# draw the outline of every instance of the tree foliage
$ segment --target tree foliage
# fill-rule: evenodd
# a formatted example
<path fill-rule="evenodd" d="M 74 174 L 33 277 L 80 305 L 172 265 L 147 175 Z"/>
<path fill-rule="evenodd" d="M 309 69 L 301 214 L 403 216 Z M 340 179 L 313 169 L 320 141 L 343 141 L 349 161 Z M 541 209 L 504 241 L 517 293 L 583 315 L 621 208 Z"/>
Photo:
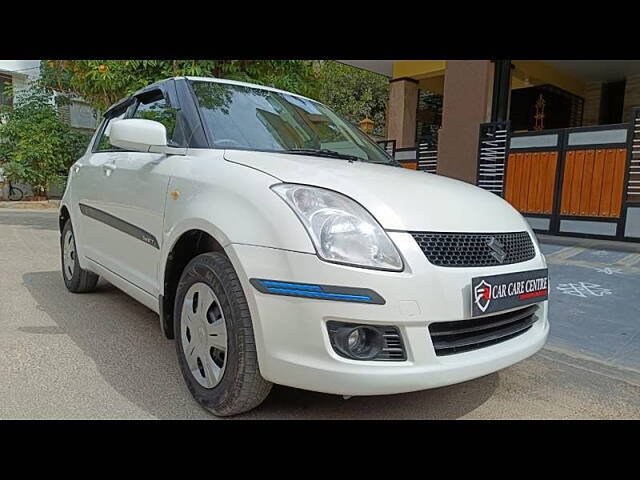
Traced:
<path fill-rule="evenodd" d="M 12 181 L 21 181 L 31 185 L 35 194 L 44 194 L 49 188 L 52 182 L 58 180 L 61 173 L 65 173 L 76 159 L 81 156 L 89 141 L 89 134 L 74 130 L 60 118 L 52 90 L 37 83 L 34 83 L 14 96 L 13 106 L 3 111 L 3 120 L 0 124 L 0 161 L 6 177 Z"/>
<path fill-rule="evenodd" d="M 103 111 L 114 103 L 141 88 L 159 80 L 176 76 L 203 76 L 229 79 L 266 85 L 317 98 L 318 86 L 316 69 L 313 61 L 289 60 L 95 60 L 44 60 L 41 66 L 42 78 L 47 85 L 59 91 L 72 92 L 82 97 L 94 107 Z"/>
<path fill-rule="evenodd" d="M 385 111 L 388 94 L 388 80 L 382 76 L 331 61 L 283 60 L 43 60 L 40 80 L 14 98 L 14 107 L 7 110 L 0 131 L 0 161 L 7 178 L 31 184 L 35 192 L 47 192 L 52 181 L 81 155 L 89 139 L 87 134 L 78 132 L 62 121 L 56 105 L 70 102 L 70 98 L 78 95 L 99 111 L 104 111 L 112 104 L 141 88 L 159 80 L 181 75 L 215 77 L 272 86 L 320 100 L 355 124 L 365 117 L 373 119 L 376 125 L 375 133 L 381 134 L 385 121 Z M 54 90 L 56 101 L 52 101 Z"/>
<path fill-rule="evenodd" d="M 389 83 L 386 77 L 350 66 L 331 61 L 325 61 L 319 70 L 320 86 L 319 100 L 338 112 L 357 125 L 359 121 L 367 117 L 375 122 L 374 133 L 382 136 L 385 124 L 386 108 L 389 92 Z"/>
<path fill-rule="evenodd" d="M 332 61 L 277 60 L 46 60 L 42 62 L 41 72 L 45 83 L 58 91 L 71 91 L 85 99 L 94 107 L 103 111 L 118 100 L 151 83 L 170 77 L 183 75 L 216 77 L 272 86 L 319 100 L 343 115 L 355 124 L 367 116 L 375 122 L 379 134 L 385 125 L 385 113 L 388 96 L 388 80 L 383 76 Z"/>

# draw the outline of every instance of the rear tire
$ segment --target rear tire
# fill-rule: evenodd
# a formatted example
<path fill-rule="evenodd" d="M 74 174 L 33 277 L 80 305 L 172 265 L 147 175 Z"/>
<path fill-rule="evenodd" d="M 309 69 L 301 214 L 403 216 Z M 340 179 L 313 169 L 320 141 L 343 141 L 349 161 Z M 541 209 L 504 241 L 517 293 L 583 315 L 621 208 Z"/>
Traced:
<path fill-rule="evenodd" d="M 271 390 L 272 384 L 264 379 L 260 374 L 251 317 L 246 299 L 238 277 L 229 259 L 220 252 L 202 254 L 194 258 L 184 269 L 177 288 L 174 310 L 174 331 L 178 358 L 181 370 L 189 389 L 196 401 L 217 416 L 232 416 L 251 410 L 263 402 Z"/>
<path fill-rule="evenodd" d="M 64 225 L 61 237 L 61 252 L 62 274 L 65 285 L 68 290 L 74 293 L 85 293 L 94 290 L 99 278 L 95 273 L 82 269 L 77 258 L 77 251 L 74 234 L 70 218 Z"/>

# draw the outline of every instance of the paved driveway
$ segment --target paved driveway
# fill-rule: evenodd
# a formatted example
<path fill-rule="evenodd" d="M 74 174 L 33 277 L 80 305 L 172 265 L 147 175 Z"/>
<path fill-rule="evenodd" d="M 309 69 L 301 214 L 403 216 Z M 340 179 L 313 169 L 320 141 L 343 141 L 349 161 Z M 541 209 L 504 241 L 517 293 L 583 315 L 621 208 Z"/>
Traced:
<path fill-rule="evenodd" d="M 550 304 L 551 332 L 547 347 L 568 350 L 576 354 L 588 356 L 612 366 L 638 373 L 640 369 L 640 266 L 640 248 L 633 248 L 634 252 L 613 250 L 598 246 L 587 248 L 579 244 L 574 246 L 550 243 L 551 239 L 542 245 L 549 266 L 553 300 Z"/>
<path fill-rule="evenodd" d="M 193 401 L 182 380 L 175 357 L 174 344 L 161 336 L 156 315 L 102 280 L 96 293 L 75 296 L 65 290 L 59 271 L 57 218 L 55 212 L 1 210 L 0 215 L 0 369 L 0 418 L 190 418 L 215 419 Z M 551 311 L 552 331 L 547 347 L 529 359 L 495 374 L 454 386 L 395 396 L 355 397 L 346 401 L 339 397 L 275 386 L 265 404 L 241 418 L 441 419 L 476 418 L 640 418 L 640 301 L 636 286 L 640 280 L 640 258 L 627 252 L 573 248 L 561 245 L 545 244 L 551 271 L 552 303 Z"/>

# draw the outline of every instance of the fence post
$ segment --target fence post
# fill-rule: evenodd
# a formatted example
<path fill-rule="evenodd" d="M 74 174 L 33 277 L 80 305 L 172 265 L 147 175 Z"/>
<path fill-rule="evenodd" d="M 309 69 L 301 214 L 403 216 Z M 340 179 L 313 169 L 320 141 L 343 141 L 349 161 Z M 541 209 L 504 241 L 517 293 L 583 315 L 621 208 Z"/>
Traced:
<path fill-rule="evenodd" d="M 508 121 L 504 122 L 500 122 L 484 123 L 479 126 L 479 140 L 476 185 L 479 187 L 492 192 L 502 197 L 504 192 L 510 126 Z"/>

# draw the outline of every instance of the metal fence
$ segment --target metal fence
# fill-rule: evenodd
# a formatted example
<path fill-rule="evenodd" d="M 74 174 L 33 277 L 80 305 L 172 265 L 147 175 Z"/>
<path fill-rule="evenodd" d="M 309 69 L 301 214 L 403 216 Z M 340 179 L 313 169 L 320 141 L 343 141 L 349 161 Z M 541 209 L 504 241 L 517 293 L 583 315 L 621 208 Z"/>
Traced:
<path fill-rule="evenodd" d="M 396 140 L 386 140 L 377 142 L 390 156 L 407 168 L 411 169 L 424 171 L 435 174 L 437 169 L 437 164 L 438 154 L 437 147 L 432 143 L 420 143 L 414 147 L 400 148 L 396 148 Z"/>
<path fill-rule="evenodd" d="M 507 144 L 509 135 L 509 122 L 494 122 L 480 125 L 479 145 L 478 152 L 477 186 L 501 196 L 504 194 L 504 180 Z"/>

